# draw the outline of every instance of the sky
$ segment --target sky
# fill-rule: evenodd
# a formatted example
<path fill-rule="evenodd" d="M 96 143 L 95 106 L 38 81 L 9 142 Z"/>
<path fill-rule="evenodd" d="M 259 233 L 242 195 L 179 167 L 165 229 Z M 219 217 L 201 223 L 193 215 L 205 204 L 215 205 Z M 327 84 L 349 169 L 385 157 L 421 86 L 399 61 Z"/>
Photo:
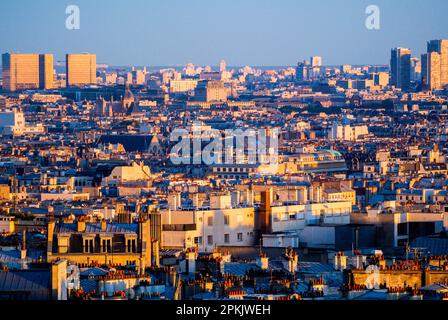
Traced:
<path fill-rule="evenodd" d="M 313 55 L 322 55 L 324 65 L 358 64 L 389 64 L 390 48 L 399 46 L 411 48 L 413 55 L 418 56 L 426 50 L 426 41 L 433 39 L 448 38 L 448 1 L 444 0 L 0 0 L 0 52 L 53 53 L 56 60 L 64 60 L 65 53 L 87 52 L 96 53 L 98 63 L 125 66 L 179 66 L 190 62 L 200 65 L 217 65 L 222 58 L 231 66 L 291 66 Z M 70 30 L 66 28 L 66 9 L 67 5 L 77 5 L 80 10 L 80 30 Z M 366 7 L 373 4 L 380 8 L 380 30 L 370 30 L 366 28 Z"/>

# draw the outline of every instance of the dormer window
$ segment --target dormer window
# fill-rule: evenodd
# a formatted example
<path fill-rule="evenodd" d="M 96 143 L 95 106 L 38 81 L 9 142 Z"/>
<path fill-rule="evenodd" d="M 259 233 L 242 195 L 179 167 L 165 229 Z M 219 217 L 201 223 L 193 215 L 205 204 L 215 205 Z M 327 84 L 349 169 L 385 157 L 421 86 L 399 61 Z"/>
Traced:
<path fill-rule="evenodd" d="M 137 253 L 137 239 L 134 237 L 127 237 L 126 240 L 126 252 L 129 253 Z"/>
<path fill-rule="evenodd" d="M 83 239 L 83 252 L 86 253 L 94 253 L 95 246 L 94 245 L 94 237 L 92 236 L 84 236 Z"/>

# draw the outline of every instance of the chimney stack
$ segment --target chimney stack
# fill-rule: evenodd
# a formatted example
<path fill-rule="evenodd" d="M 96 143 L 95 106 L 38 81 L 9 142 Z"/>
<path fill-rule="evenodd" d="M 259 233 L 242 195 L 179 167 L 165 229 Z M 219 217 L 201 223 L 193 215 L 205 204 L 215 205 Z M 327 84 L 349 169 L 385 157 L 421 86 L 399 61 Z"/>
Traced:
<path fill-rule="evenodd" d="M 258 266 L 263 270 L 268 270 L 269 268 L 269 260 L 268 256 L 264 253 L 262 254 L 261 254 L 257 262 Z"/>
<path fill-rule="evenodd" d="M 158 240 L 153 240 L 152 243 L 152 252 L 151 250 L 152 256 L 152 266 L 159 267 L 160 265 L 160 259 L 159 248 L 159 244 Z"/>
<path fill-rule="evenodd" d="M 186 254 L 187 266 L 187 270 L 189 274 L 194 274 L 196 271 L 196 252 L 192 250 L 188 250 Z"/>
<path fill-rule="evenodd" d="M 86 229 L 86 225 L 85 221 L 83 217 L 81 217 L 77 219 L 77 232 L 84 232 Z"/>
<path fill-rule="evenodd" d="M 334 269 L 340 271 L 346 270 L 347 268 L 347 258 L 344 254 L 343 252 L 338 252 L 337 254 L 336 252 L 334 263 Z"/>
<path fill-rule="evenodd" d="M 21 252 L 21 258 L 22 260 L 26 259 L 27 254 L 26 243 L 26 231 L 25 229 L 22 233 L 22 237 Z"/>
<path fill-rule="evenodd" d="M 101 222 L 101 231 L 106 231 L 107 227 L 107 222 L 104 218 Z"/>

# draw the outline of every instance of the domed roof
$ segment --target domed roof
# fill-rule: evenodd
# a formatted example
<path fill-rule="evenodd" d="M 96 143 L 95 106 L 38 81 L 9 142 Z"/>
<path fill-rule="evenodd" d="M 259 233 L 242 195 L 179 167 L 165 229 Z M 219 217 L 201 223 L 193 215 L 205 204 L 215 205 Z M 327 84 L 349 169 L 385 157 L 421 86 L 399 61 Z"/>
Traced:
<path fill-rule="evenodd" d="M 335 150 L 331 149 L 326 149 L 322 150 L 322 151 L 331 155 L 331 156 L 338 157 L 342 157 L 342 154 L 339 152 Z"/>

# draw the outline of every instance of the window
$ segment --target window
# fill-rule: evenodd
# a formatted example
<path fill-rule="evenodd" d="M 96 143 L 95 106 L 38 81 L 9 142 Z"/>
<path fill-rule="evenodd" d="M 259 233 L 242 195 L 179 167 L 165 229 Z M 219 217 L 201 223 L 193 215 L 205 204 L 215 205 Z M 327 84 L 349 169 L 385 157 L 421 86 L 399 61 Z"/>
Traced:
<path fill-rule="evenodd" d="M 228 244 L 229 242 L 230 244 L 230 235 L 228 234 L 224 234 L 224 243 Z"/>
<path fill-rule="evenodd" d="M 213 217 L 208 217 L 207 220 L 207 225 L 209 226 L 213 226 Z"/>
<path fill-rule="evenodd" d="M 238 242 L 242 242 L 243 240 L 243 233 L 238 233 L 237 236 L 237 240 Z"/>
<path fill-rule="evenodd" d="M 202 245 L 203 239 L 202 241 L 202 237 L 195 237 L 194 239 L 194 243 L 198 245 Z"/>
<path fill-rule="evenodd" d="M 127 252 L 130 253 L 136 253 L 136 239 L 128 239 L 127 242 Z"/>
<path fill-rule="evenodd" d="M 69 238 L 67 237 L 58 237 L 58 252 L 61 253 L 68 253 L 69 243 Z"/>
<path fill-rule="evenodd" d="M 400 223 L 398 224 L 398 228 L 397 232 L 398 236 L 403 236 L 408 235 L 408 227 L 407 223 Z"/>
<path fill-rule="evenodd" d="M 224 215 L 224 225 L 229 225 L 230 223 L 230 217 L 228 215 Z"/>
<path fill-rule="evenodd" d="M 103 239 L 102 242 L 102 252 L 105 253 L 110 253 L 112 252 L 111 247 L 112 247 L 111 244 L 111 239 Z"/>
<path fill-rule="evenodd" d="M 207 244 L 209 245 L 213 245 L 213 236 L 211 235 L 210 234 L 207 238 Z"/>
<path fill-rule="evenodd" d="M 92 253 L 94 252 L 94 248 L 93 239 L 85 239 L 84 242 L 84 252 L 87 253 Z"/>

